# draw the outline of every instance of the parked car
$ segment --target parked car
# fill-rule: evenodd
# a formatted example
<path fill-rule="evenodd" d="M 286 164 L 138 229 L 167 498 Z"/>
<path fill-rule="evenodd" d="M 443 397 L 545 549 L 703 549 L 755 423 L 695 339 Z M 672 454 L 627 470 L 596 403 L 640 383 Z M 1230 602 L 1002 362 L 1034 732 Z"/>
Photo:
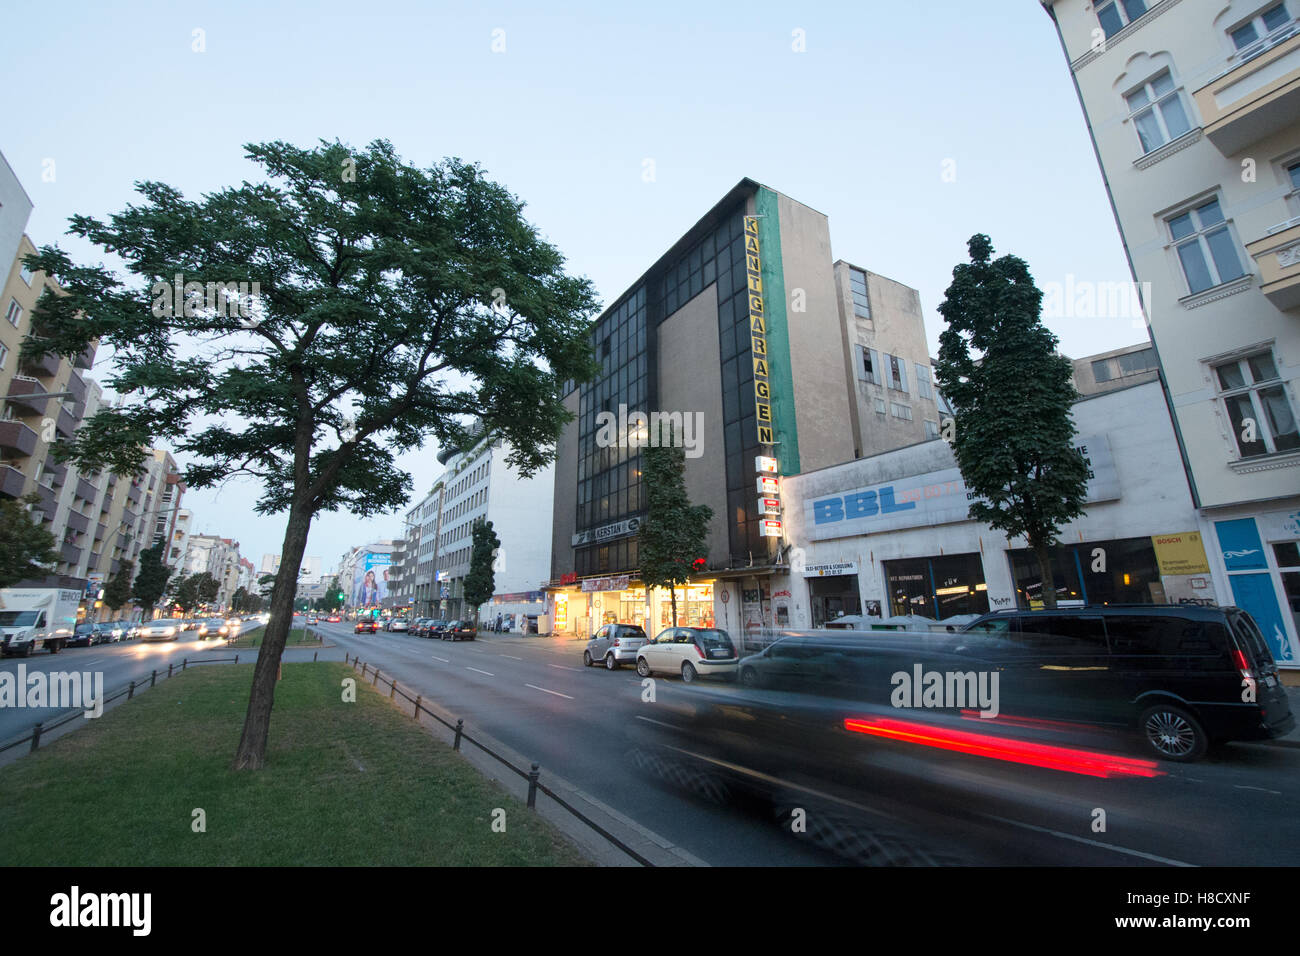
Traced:
<path fill-rule="evenodd" d="M 374 634 L 378 628 L 374 619 L 364 618 L 357 620 L 354 629 L 354 633 L 367 633 Z"/>
<path fill-rule="evenodd" d="M 1252 617 L 1241 608 L 1186 605 L 1109 605 L 1050 610 L 999 612 L 979 617 L 959 634 L 970 643 L 970 652 L 993 657 L 1000 665 L 1014 669 L 1003 677 L 1003 686 L 1026 686 L 1035 693 L 1031 703 L 1047 716 L 1121 728 L 1134 732 L 1149 752 L 1163 759 L 1188 762 L 1201 758 L 1211 745 L 1232 741 L 1276 738 L 1290 732 L 1296 723 L 1270 647 Z M 1016 702 L 1008 701 L 1002 709 L 1009 713 Z"/>
<path fill-rule="evenodd" d="M 447 623 L 439 632 L 439 637 L 444 640 L 476 640 L 476 629 L 474 623 L 470 621 L 455 620 Z"/>
<path fill-rule="evenodd" d="M 682 627 L 665 628 L 653 641 L 642 644 L 637 651 L 636 661 L 637 673 L 643 678 L 655 673 L 679 673 L 684 682 L 691 683 L 701 676 L 722 676 L 729 679 L 734 679 L 739 661 L 738 649 L 726 631 L 714 628 Z"/>
<path fill-rule="evenodd" d="M 394 618 L 388 622 L 387 630 L 391 632 L 409 632 L 410 626 L 406 618 Z"/>
<path fill-rule="evenodd" d="M 650 639 L 639 625 L 615 624 L 606 624 L 597 630 L 589 642 L 583 653 L 583 665 L 590 667 L 597 661 L 602 661 L 608 670 L 616 670 L 622 663 L 636 664 L 638 649 Z"/>
<path fill-rule="evenodd" d="M 126 638 L 126 629 L 117 622 L 100 622 L 93 625 L 96 633 L 96 643 L 119 642 Z"/>
<path fill-rule="evenodd" d="M 141 625 L 140 635 L 143 640 L 150 641 L 175 641 L 179 639 L 180 629 L 175 622 L 169 619 L 161 619 Z"/>
<path fill-rule="evenodd" d="M 78 646 L 92 647 L 97 641 L 97 632 L 95 624 L 87 623 L 76 625 L 73 636 L 68 639 L 66 647 Z"/>

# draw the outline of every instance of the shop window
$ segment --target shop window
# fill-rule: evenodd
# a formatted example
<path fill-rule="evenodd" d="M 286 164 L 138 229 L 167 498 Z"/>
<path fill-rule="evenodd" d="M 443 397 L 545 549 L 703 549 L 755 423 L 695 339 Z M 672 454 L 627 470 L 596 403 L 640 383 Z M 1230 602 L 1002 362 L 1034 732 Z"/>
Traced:
<path fill-rule="evenodd" d="M 1101 604 L 1130 603 L 1163 603 L 1164 597 L 1154 551 L 1149 537 L 1090 542 L 1049 549 L 1049 555 L 1058 602 Z M 1009 552 L 1018 605 L 1027 609 L 1043 607 L 1041 580 L 1033 553 L 1027 549 L 1015 549 Z"/>
<path fill-rule="evenodd" d="M 989 606 L 982 564 L 978 552 L 937 557 L 885 562 L 885 575 L 891 615 L 915 614 L 940 620 L 956 615 L 988 613 Z"/>

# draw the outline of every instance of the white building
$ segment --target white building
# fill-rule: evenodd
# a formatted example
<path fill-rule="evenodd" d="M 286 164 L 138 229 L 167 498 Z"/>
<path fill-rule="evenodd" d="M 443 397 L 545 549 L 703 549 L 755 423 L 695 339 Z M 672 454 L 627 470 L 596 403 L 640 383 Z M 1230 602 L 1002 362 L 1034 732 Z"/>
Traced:
<path fill-rule="evenodd" d="M 1225 582 L 1218 599 L 1247 609 L 1265 632 L 1280 663 L 1300 657 L 1300 434 L 1296 413 L 1300 406 L 1300 8 L 1300 0 L 1042 0 L 1055 23 L 1085 113 L 1134 277 L 1140 285 L 1199 521 L 1216 575 Z"/>
<path fill-rule="evenodd" d="M 1040 603 L 1042 581 L 1024 540 L 1013 541 L 968 517 L 968 496 L 949 443 L 931 441 L 781 480 L 787 532 L 791 547 L 788 575 L 774 579 L 769 598 L 746 619 L 733 602 L 719 606 L 719 625 L 740 632 L 758 625 L 810 627 L 847 612 L 886 616 L 913 613 L 936 619 Z M 1096 603 L 1205 601 L 1216 599 L 1215 585 L 1197 527 L 1197 515 L 1180 469 L 1178 447 L 1158 381 L 1147 381 L 1086 396 L 1073 406 L 1077 442 L 1091 465 L 1086 515 L 1064 526 L 1053 554 L 1057 600 Z"/>

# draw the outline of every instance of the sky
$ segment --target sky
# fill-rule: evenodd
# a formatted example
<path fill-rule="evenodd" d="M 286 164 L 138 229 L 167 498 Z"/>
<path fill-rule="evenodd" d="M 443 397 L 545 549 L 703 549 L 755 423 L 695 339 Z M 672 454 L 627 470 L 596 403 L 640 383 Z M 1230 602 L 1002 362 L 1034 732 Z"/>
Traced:
<path fill-rule="evenodd" d="M 304 147 L 336 139 L 357 147 L 387 138 L 406 161 L 425 167 L 449 155 L 474 162 L 527 203 L 524 215 L 566 256 L 568 271 L 591 278 L 603 303 L 610 303 L 741 178 L 752 178 L 828 215 L 833 255 L 919 289 L 932 355 L 944 324 L 936 309 L 973 233 L 990 234 L 996 251 L 1024 257 L 1038 283 L 1129 282 L 1127 263 L 1055 27 L 1037 0 L 817 3 L 511 3 L 369 2 L 73 3 L 45 0 L 39 8 L 5 4 L 0 84 L 25 96 L 11 108 L 0 146 L 35 204 L 27 232 L 37 245 L 58 244 L 80 262 L 102 262 L 103 252 L 64 232 L 74 213 L 105 217 L 132 202 L 134 181 L 164 181 L 191 197 L 260 176 L 244 155 L 243 144 L 281 139 Z M 235 538 L 252 563 L 280 550 L 284 516 L 256 516 L 257 483 L 232 479 L 219 488 L 187 491 L 196 531 Z M 389 517 L 362 519 L 340 512 L 317 517 L 306 550 L 332 569 L 349 547 L 401 535 L 405 508 Z M 1145 341 L 1146 331 L 1132 319 L 1050 318 L 1063 352 L 1075 357 Z M 432 445 L 402 455 L 417 501 L 441 472 Z M 104 353 L 89 375 L 103 381 L 112 359 Z"/>

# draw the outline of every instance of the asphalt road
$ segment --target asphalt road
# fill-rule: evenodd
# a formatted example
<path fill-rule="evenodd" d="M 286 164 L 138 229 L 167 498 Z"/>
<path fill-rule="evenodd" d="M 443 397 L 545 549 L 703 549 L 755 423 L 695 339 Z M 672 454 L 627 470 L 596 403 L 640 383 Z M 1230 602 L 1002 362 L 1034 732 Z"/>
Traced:
<path fill-rule="evenodd" d="M 1300 862 L 1300 748 L 1279 742 L 1231 745 L 1192 765 L 1161 763 L 1153 778 L 1102 778 L 863 738 L 862 751 L 838 766 L 822 764 L 813 779 L 805 766 L 748 768 L 798 803 L 807 801 L 873 822 L 943 861 L 989 865 L 1295 865 Z M 645 772 L 632 759 L 639 731 L 657 732 L 678 753 L 719 754 L 720 739 L 692 739 L 692 716 L 705 702 L 744 717 L 747 695 L 760 695 L 770 710 L 775 694 L 712 681 L 689 686 L 674 678 L 657 678 L 655 704 L 642 701 L 641 682 L 630 666 L 613 672 L 582 666 L 583 641 L 484 635 L 477 641 L 454 643 L 395 634 L 354 635 L 347 624 L 319 626 L 343 652 L 354 654 L 465 720 L 467 730 L 481 729 L 688 851 L 713 865 L 801 865 L 841 861 L 774 819 L 769 809 L 742 801 L 719 807 Z"/>

